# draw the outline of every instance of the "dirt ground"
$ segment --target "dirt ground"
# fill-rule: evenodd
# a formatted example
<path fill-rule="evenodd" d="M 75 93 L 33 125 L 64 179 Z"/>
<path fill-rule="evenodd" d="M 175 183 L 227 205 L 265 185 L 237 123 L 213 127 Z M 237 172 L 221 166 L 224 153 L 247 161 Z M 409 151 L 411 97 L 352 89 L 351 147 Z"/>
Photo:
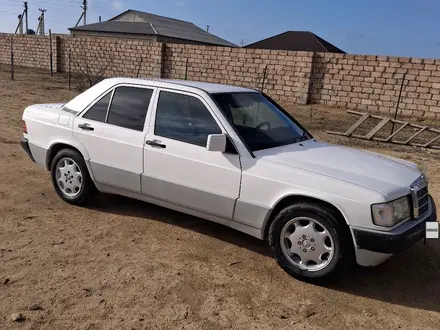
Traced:
<path fill-rule="evenodd" d="M 57 197 L 51 185 L 49 174 L 36 168 L 18 144 L 21 133 L 21 115 L 25 106 L 36 103 L 49 103 L 69 100 L 74 94 L 68 91 L 66 78 L 27 69 L 18 70 L 15 81 L 9 81 L 9 75 L 3 67 L 0 75 L 0 329 L 337 329 L 440 329 L 440 240 L 420 243 L 376 268 L 353 267 L 340 282 L 325 288 L 298 282 L 282 271 L 271 257 L 266 243 L 246 235 L 213 223 L 148 204 L 116 196 L 100 196 L 93 207 L 83 208 L 68 205 Z M 325 134 L 325 129 L 334 129 L 343 112 L 314 106 L 292 109 L 299 118 L 307 118 L 309 111 L 313 110 L 313 119 L 305 124 L 321 139 L 386 153 L 416 162 L 427 169 L 430 181 L 430 191 L 440 205 L 440 157 L 438 153 L 416 148 L 350 140 Z M 10 320 L 13 313 L 22 313 L 25 320 L 19 323 Z"/>

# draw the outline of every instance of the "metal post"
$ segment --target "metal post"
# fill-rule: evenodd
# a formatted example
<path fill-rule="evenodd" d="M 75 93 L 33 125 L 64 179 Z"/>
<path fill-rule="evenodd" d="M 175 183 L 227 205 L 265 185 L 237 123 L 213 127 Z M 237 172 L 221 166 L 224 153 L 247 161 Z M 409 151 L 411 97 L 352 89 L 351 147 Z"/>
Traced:
<path fill-rule="evenodd" d="M 142 56 L 139 63 L 137 74 L 136 76 L 138 79 L 140 72 L 140 70 L 143 60 Z"/>
<path fill-rule="evenodd" d="M 68 80 L 69 90 L 71 90 L 71 49 L 69 49 L 68 58 Z"/>
<path fill-rule="evenodd" d="M 101 22 L 101 16 L 99 16 L 99 22 Z"/>
<path fill-rule="evenodd" d="M 49 29 L 50 48 L 50 75 L 53 76 L 53 59 L 52 42 L 52 38 L 51 29 Z"/>
<path fill-rule="evenodd" d="M 188 59 L 189 61 L 188 57 L 186 61 L 185 74 L 185 80 L 187 80 L 188 68 Z"/>
<path fill-rule="evenodd" d="M 11 36 L 11 60 L 10 58 L 11 66 L 11 80 L 14 80 L 15 76 L 14 78 L 14 60 L 13 43 L 13 39 Z"/>
<path fill-rule="evenodd" d="M 263 76 L 262 84 L 261 88 L 261 92 L 263 92 L 264 88 L 264 86 L 266 78 L 267 68 L 267 64 L 264 69 Z"/>
<path fill-rule="evenodd" d="M 402 81 L 401 85 L 398 99 L 395 112 L 394 115 L 394 120 L 396 120 L 399 107 L 401 98 L 401 95 L 403 90 L 406 74 L 405 72 L 402 79 Z M 394 132 L 395 123 L 393 121 L 392 125 L 391 134 L 395 133 Z"/>

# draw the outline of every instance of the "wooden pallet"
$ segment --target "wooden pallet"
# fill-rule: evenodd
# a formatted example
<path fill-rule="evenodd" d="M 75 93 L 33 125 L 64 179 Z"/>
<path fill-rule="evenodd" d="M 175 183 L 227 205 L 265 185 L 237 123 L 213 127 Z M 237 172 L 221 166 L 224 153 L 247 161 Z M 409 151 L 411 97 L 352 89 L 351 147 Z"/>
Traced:
<path fill-rule="evenodd" d="M 407 145 L 440 150 L 440 145 L 433 145 L 436 141 L 440 140 L 440 130 L 426 126 L 419 125 L 386 117 L 355 111 L 347 110 L 347 113 L 353 114 L 361 116 L 347 131 L 343 132 L 327 131 L 328 134 L 337 135 L 375 141 L 386 142 L 403 145 Z M 368 118 L 380 119 L 381 121 L 365 135 L 355 134 L 355 130 L 359 128 Z M 382 139 L 374 136 L 387 125 L 390 121 L 393 125 L 398 124 L 402 125 L 398 129 L 390 133 L 388 137 Z M 437 134 L 437 136 L 425 143 L 417 143 L 411 141 L 423 132 L 428 132 L 432 132 Z M 406 127 L 417 129 L 415 133 L 405 140 L 398 140 L 394 138 Z"/>

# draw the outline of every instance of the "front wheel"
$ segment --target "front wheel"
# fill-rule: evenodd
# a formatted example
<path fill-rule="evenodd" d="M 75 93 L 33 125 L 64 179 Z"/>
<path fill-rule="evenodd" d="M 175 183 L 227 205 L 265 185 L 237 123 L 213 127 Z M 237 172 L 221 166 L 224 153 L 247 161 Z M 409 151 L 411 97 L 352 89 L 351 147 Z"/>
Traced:
<path fill-rule="evenodd" d="M 354 249 L 349 230 L 343 219 L 329 209 L 318 204 L 306 203 L 298 203 L 285 208 L 276 217 L 269 228 L 269 244 L 275 259 L 282 268 L 293 277 L 310 283 L 323 284 L 332 280 L 341 275 L 351 264 L 354 254 Z"/>
<path fill-rule="evenodd" d="M 84 205 L 91 202 L 95 194 L 96 190 L 93 182 L 90 176 L 84 160 L 81 154 L 74 150 L 70 149 L 63 149 L 56 154 L 51 164 L 51 176 L 53 185 L 56 192 L 64 201 L 74 205 Z"/>

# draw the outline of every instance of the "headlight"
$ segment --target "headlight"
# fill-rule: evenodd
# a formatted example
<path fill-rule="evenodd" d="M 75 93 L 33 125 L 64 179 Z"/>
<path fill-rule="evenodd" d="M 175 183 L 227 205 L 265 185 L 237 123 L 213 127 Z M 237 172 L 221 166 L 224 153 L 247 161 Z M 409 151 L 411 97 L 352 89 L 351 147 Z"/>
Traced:
<path fill-rule="evenodd" d="M 411 213 L 409 200 L 407 196 L 406 196 L 390 202 L 372 205 L 372 209 L 373 221 L 376 225 L 381 226 L 388 227 L 392 227 L 398 223 L 407 220 L 411 217 Z"/>

